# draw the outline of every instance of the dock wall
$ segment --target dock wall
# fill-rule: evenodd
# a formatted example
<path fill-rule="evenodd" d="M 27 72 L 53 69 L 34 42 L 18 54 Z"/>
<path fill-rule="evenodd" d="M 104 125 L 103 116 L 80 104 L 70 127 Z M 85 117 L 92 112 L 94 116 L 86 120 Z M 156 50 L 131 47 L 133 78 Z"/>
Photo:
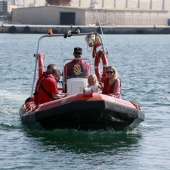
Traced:
<path fill-rule="evenodd" d="M 79 29 L 81 33 L 92 32 L 96 32 L 101 33 L 99 26 L 63 26 L 45 25 L 16 25 L 8 24 L 4 24 L 0 26 L 0 33 L 16 33 L 37 34 L 45 34 L 47 33 L 49 28 L 51 28 L 55 34 L 61 34 L 66 32 L 69 30 L 75 31 L 78 29 Z M 170 34 L 170 26 L 128 26 L 103 26 L 102 29 L 104 34 Z"/>

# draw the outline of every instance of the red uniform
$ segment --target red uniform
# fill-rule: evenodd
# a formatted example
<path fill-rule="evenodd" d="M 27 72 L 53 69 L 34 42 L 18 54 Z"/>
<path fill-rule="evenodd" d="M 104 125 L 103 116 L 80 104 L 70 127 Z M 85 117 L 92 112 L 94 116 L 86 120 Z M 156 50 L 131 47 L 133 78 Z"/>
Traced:
<path fill-rule="evenodd" d="M 50 74 L 48 76 L 44 77 L 39 85 L 38 90 L 38 103 L 40 104 L 54 100 L 52 96 L 53 93 L 58 94 L 58 88 L 57 83 L 54 77 Z"/>
<path fill-rule="evenodd" d="M 48 76 L 47 72 L 43 72 L 42 76 L 38 79 L 36 85 L 34 95 L 34 103 L 37 104 L 39 103 L 38 98 L 38 89 L 40 84 L 44 78 Z"/>

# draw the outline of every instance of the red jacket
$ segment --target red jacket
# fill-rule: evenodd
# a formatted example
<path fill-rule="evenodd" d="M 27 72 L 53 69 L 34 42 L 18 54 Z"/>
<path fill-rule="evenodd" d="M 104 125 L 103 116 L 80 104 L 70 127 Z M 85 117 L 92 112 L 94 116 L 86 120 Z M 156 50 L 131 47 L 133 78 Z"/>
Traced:
<path fill-rule="evenodd" d="M 52 95 L 52 93 L 58 93 L 58 88 L 57 83 L 54 78 L 51 74 L 47 74 L 45 71 L 40 78 L 38 80 L 36 84 L 34 96 L 34 103 L 37 104 L 44 103 L 50 101 L 52 101 L 53 100 Z M 44 90 L 45 88 L 45 92 Z"/>
<path fill-rule="evenodd" d="M 34 103 L 36 104 L 40 103 L 38 101 L 38 90 L 39 86 L 44 78 L 48 76 L 47 72 L 43 72 L 42 76 L 38 79 L 36 85 L 34 93 Z"/>
<path fill-rule="evenodd" d="M 110 78 L 106 77 L 104 83 L 104 87 L 102 91 L 102 94 L 108 94 L 113 93 L 113 89 L 115 88 L 115 81 L 114 83 L 109 85 L 109 79 Z M 117 98 L 121 98 L 121 93 L 120 88 L 119 88 L 116 95 Z"/>
<path fill-rule="evenodd" d="M 55 93 L 53 94 L 58 94 L 58 86 L 56 81 L 54 77 L 50 74 L 45 78 L 43 79 L 41 84 L 40 85 L 38 89 L 38 103 L 43 104 L 41 103 L 45 103 L 51 101 L 53 101 L 54 100 L 52 94 Z"/>

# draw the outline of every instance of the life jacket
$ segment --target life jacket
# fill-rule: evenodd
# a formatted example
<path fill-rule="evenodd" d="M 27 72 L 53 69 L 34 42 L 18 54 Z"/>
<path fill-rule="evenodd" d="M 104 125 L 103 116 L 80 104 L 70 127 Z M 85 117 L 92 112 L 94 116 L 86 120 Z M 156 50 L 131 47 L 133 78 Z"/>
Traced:
<path fill-rule="evenodd" d="M 50 77 L 52 78 L 54 78 L 49 75 L 44 76 L 39 82 L 38 82 L 36 86 L 35 93 L 33 94 L 34 96 L 34 100 L 35 104 L 38 104 L 39 102 L 38 95 L 38 91 L 40 87 L 51 99 L 53 99 L 51 94 L 47 92 L 48 91 L 44 88 L 43 83 L 46 79 Z"/>
<path fill-rule="evenodd" d="M 109 77 L 105 78 L 104 85 L 104 87 L 102 91 L 102 94 L 108 94 L 113 93 L 113 90 L 115 86 L 115 81 L 113 84 L 109 85 L 109 78 L 107 78 Z M 116 97 L 121 98 L 121 81 L 119 78 L 120 82 L 120 88 L 117 92 Z"/>

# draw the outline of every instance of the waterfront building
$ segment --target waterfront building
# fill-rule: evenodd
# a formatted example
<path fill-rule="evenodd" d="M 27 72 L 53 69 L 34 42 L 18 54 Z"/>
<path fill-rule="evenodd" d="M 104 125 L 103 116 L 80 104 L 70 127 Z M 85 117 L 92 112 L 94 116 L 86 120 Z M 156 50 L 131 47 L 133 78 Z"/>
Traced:
<path fill-rule="evenodd" d="M 71 0 L 70 6 L 54 6 L 46 5 L 45 0 L 25 0 L 24 6 L 27 6 L 27 8 L 21 8 L 12 10 L 12 21 L 22 23 L 20 24 L 51 25 L 98 25 L 96 17 L 95 12 L 92 8 L 94 3 L 96 3 L 96 7 L 98 10 L 99 17 L 102 25 L 115 26 L 135 26 L 165 25 L 167 25 L 167 21 L 169 17 L 170 1 L 168 0 L 85 0 L 87 1 L 81 0 Z"/>
<path fill-rule="evenodd" d="M 0 15 L 7 15 L 8 11 L 7 8 L 8 10 L 8 6 L 6 1 L 2 0 L 0 2 Z"/>
<path fill-rule="evenodd" d="M 24 7 L 34 7 L 45 6 L 46 4 L 46 0 L 24 0 Z"/>

